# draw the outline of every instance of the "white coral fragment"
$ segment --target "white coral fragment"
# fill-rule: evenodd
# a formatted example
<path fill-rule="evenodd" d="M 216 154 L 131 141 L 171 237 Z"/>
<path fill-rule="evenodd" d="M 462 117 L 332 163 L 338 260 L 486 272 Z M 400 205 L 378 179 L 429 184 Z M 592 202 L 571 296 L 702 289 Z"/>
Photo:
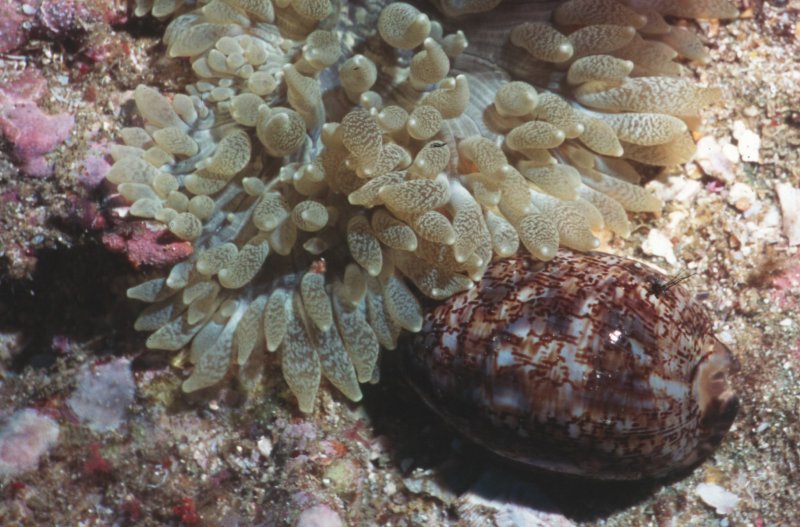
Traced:
<path fill-rule="evenodd" d="M 718 514 L 725 515 L 732 513 L 740 500 L 740 497 L 733 493 L 714 483 L 700 483 L 694 491 L 704 503 L 714 508 Z"/>

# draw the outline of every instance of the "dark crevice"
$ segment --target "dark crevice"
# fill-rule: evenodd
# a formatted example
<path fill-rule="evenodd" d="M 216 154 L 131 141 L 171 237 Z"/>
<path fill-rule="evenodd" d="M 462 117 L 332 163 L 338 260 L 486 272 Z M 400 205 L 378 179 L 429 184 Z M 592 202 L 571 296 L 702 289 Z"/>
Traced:
<path fill-rule="evenodd" d="M 131 269 L 123 257 L 111 254 L 94 243 L 66 249 L 44 250 L 37 252 L 38 262 L 32 279 L 8 280 L 0 282 L 0 330 L 21 332 L 22 350 L 14 356 L 12 367 L 16 372 L 28 366 L 45 367 L 52 365 L 63 350 L 58 342 L 103 343 L 96 352 L 100 354 L 125 352 L 126 341 L 133 343 L 138 341 L 129 328 L 136 312 L 135 303 L 126 299 L 125 290 L 128 280 L 125 275 Z"/>

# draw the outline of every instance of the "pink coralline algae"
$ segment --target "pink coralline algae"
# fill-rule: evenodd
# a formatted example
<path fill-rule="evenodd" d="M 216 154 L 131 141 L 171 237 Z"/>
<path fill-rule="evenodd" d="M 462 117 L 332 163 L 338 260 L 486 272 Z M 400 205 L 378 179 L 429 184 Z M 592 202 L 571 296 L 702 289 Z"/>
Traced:
<path fill-rule="evenodd" d="M 77 179 L 87 189 L 92 190 L 98 187 L 104 180 L 110 166 L 105 157 L 108 149 L 107 145 L 100 143 L 91 143 L 89 153 L 80 163 L 77 170 Z"/>
<path fill-rule="evenodd" d="M 5 425 L 0 430 L 0 477 L 10 477 L 36 468 L 41 457 L 57 442 L 59 434 L 59 426 L 52 418 L 42 415 L 31 409 L 26 409 L 17 412 L 10 417 Z"/>
<path fill-rule="evenodd" d="M 117 359 L 108 363 L 99 365 L 87 365 L 82 368 L 77 377 L 78 386 L 66 402 L 76 416 L 91 429 L 97 432 L 105 432 L 114 430 L 121 424 L 126 416 L 128 408 L 132 402 L 135 394 L 135 384 L 131 370 L 130 359 Z"/>
<path fill-rule="evenodd" d="M 19 47 L 26 41 L 28 33 L 23 24 L 30 23 L 31 17 L 23 12 L 22 8 L 23 4 L 15 0 L 0 0 L 0 53 L 6 53 Z"/>
<path fill-rule="evenodd" d="M 192 254 L 193 250 L 191 243 L 177 239 L 164 227 L 159 224 L 145 221 L 124 222 L 112 220 L 112 229 L 102 235 L 102 243 L 109 250 L 113 252 L 124 253 L 134 268 L 150 267 L 159 268 L 168 266 L 184 259 Z"/>
<path fill-rule="evenodd" d="M 43 157 L 54 150 L 68 138 L 74 125 L 74 117 L 66 113 L 51 115 L 43 113 L 36 103 L 42 96 L 46 87 L 46 81 L 36 70 L 26 69 L 17 78 L 0 86 L 0 130 L 5 138 L 13 145 L 13 152 L 23 171 L 29 175 L 37 177 L 45 177 L 52 174 L 53 166 Z"/>

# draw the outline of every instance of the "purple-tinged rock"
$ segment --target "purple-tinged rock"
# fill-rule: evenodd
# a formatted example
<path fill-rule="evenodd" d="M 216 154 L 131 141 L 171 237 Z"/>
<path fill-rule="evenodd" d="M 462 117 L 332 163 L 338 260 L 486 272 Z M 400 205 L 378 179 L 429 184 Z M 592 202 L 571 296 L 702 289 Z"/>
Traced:
<path fill-rule="evenodd" d="M 327 505 L 319 504 L 304 510 L 300 515 L 297 522 L 296 527 L 342 527 L 343 523 L 339 515 Z"/>
<path fill-rule="evenodd" d="M 126 416 L 128 408 L 132 402 L 135 394 L 135 385 L 131 369 L 131 362 L 127 359 L 116 359 L 108 363 L 99 365 L 85 365 L 77 375 L 77 388 L 67 400 L 67 404 L 77 417 L 91 429 L 98 432 L 105 432 L 114 430 L 122 423 Z"/>
<path fill-rule="evenodd" d="M 37 467 L 40 457 L 44 454 L 57 442 L 59 434 L 59 424 L 51 418 L 40 414 L 32 409 L 24 409 L 14 413 L 0 430 L 0 476 L 14 476 Z"/>
<path fill-rule="evenodd" d="M 0 0 L 0 53 L 7 53 L 18 48 L 27 41 L 28 35 L 28 30 L 25 24 L 30 25 L 31 16 L 33 9 L 31 6 L 17 0 Z M 30 10 L 31 14 L 25 13 Z"/>

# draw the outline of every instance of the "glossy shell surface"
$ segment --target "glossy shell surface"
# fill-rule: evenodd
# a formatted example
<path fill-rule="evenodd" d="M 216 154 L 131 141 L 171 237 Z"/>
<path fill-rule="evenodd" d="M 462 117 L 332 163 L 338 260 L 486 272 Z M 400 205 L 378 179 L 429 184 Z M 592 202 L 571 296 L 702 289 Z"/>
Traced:
<path fill-rule="evenodd" d="M 630 479 L 662 477 L 698 463 L 717 446 L 737 415 L 738 403 L 728 378 L 736 363 L 729 350 L 714 337 L 709 316 L 688 290 L 642 263 L 600 253 L 581 254 L 563 251 L 546 264 L 522 255 L 492 263 L 478 286 L 437 306 L 427 315 L 422 331 L 405 341 L 403 362 L 408 380 L 434 410 L 474 441 L 511 460 L 537 468 L 596 479 Z"/>

